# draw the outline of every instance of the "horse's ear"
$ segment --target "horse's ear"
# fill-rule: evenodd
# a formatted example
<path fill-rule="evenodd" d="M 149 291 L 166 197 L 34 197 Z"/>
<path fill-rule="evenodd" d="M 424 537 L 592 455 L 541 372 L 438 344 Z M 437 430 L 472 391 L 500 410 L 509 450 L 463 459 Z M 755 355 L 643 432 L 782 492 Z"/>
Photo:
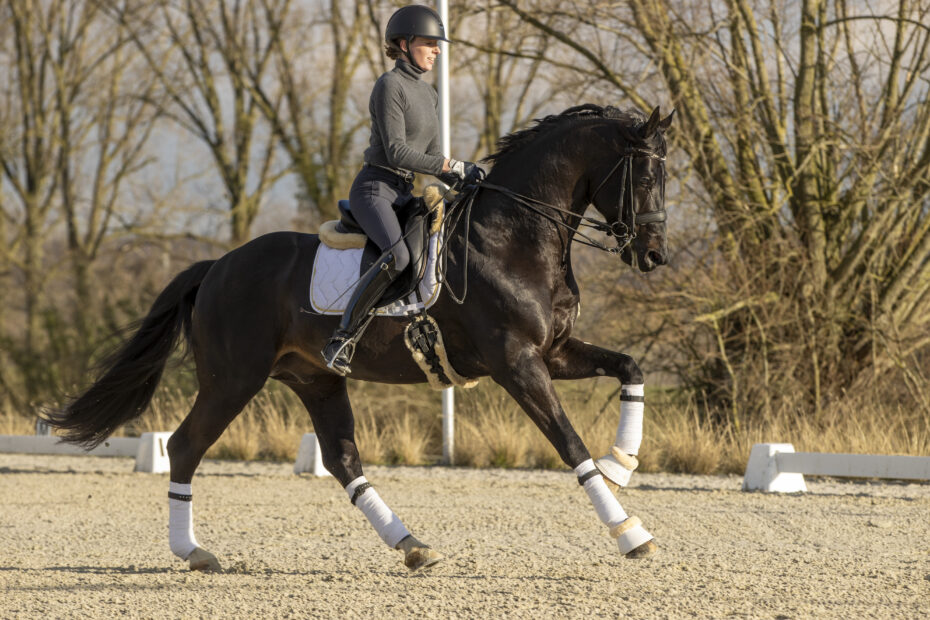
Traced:
<path fill-rule="evenodd" d="M 664 132 L 668 129 L 672 122 L 673 118 L 675 114 L 674 108 L 671 113 L 664 119 L 661 120 L 658 125 L 659 129 Z"/>
<path fill-rule="evenodd" d="M 660 109 L 657 105 L 652 112 L 648 120 L 643 127 L 641 131 L 641 137 L 644 139 L 648 139 L 654 135 L 660 123 Z"/>

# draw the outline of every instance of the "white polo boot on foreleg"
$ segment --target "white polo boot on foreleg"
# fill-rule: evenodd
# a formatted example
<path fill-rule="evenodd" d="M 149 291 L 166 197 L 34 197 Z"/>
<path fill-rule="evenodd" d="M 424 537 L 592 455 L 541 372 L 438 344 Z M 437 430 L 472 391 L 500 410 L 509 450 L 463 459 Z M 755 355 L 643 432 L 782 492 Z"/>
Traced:
<path fill-rule="evenodd" d="M 629 558 L 644 558 L 656 553 L 657 547 L 652 541 L 653 537 L 643 526 L 640 519 L 634 516 L 628 516 L 614 495 L 608 488 L 601 474 L 595 466 L 592 460 L 588 459 L 574 468 L 578 480 L 589 497 L 599 518 L 609 529 L 610 535 L 616 539 L 619 550 Z"/>
<path fill-rule="evenodd" d="M 641 446 L 644 411 L 644 384 L 621 385 L 620 404 L 620 416 L 615 441 L 608 454 L 596 460 L 595 464 L 602 474 L 612 482 L 622 487 L 627 486 L 633 471 L 637 468 L 639 463 L 636 457 Z"/>

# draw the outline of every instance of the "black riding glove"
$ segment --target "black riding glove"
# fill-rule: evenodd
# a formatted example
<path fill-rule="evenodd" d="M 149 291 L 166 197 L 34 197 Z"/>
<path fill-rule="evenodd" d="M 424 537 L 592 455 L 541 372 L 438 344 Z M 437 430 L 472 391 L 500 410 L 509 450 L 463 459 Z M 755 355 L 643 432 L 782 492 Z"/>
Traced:
<path fill-rule="evenodd" d="M 446 183 L 454 187 L 462 187 L 473 184 L 483 177 L 484 172 L 476 163 L 456 160 L 450 158 L 449 163 L 450 169 L 450 173 L 442 173 L 447 177 L 456 179 L 454 183 Z M 446 181 L 440 177 L 440 180 Z"/>
<path fill-rule="evenodd" d="M 451 172 L 442 172 L 435 176 L 440 181 L 447 186 L 452 187 L 456 185 L 460 180 L 456 175 Z"/>

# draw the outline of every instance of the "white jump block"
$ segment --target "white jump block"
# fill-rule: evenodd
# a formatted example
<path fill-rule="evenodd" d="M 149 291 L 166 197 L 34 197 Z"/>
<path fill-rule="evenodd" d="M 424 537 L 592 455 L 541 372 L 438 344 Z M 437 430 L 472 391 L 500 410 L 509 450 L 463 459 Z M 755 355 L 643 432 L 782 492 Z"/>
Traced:
<path fill-rule="evenodd" d="M 330 472 L 323 466 L 320 446 L 317 437 L 315 433 L 306 433 L 302 437 L 294 467 L 294 474 L 309 473 L 320 477 L 327 476 L 331 476 Z"/>
<path fill-rule="evenodd" d="M 136 454 L 136 459 L 134 471 L 148 473 L 170 473 L 170 463 L 167 452 L 167 443 L 172 433 L 168 432 L 150 432 L 141 434 Z"/>
<path fill-rule="evenodd" d="M 767 492 L 794 493 L 808 491 L 802 473 L 783 472 L 779 471 L 777 456 L 780 453 L 795 453 L 793 444 L 755 444 L 752 448 L 745 472 L 742 490 L 747 491 L 759 490 Z"/>
<path fill-rule="evenodd" d="M 930 457 L 887 455 L 809 453 L 795 453 L 792 444 L 755 444 L 752 449 L 743 482 L 743 490 L 759 490 L 771 492 L 801 492 L 806 491 L 803 475 L 912 480 L 930 480 Z"/>

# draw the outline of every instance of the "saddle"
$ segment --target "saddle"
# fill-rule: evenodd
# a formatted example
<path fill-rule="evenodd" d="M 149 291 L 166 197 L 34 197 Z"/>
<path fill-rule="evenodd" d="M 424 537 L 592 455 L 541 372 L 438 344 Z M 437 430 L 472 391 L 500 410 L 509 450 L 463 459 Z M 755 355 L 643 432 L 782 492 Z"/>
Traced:
<path fill-rule="evenodd" d="M 410 257 L 410 263 L 388 288 L 376 306 L 381 307 L 415 293 L 426 270 L 430 237 L 439 231 L 442 224 L 444 205 L 439 185 L 426 186 L 422 197 L 411 197 L 407 202 L 395 205 L 395 210 Z M 382 253 L 378 246 L 368 238 L 353 216 L 348 200 L 339 200 L 338 205 L 340 219 L 326 222 L 321 226 L 319 234 L 321 242 L 334 249 L 364 248 L 360 262 L 358 275 L 364 274 L 378 259 Z"/>
<path fill-rule="evenodd" d="M 395 208 L 411 258 L 411 263 L 392 284 L 376 305 L 388 316 L 402 316 L 413 317 L 404 330 L 404 341 L 414 360 L 424 373 L 432 389 L 442 389 L 454 385 L 467 388 L 474 387 L 478 380 L 460 376 L 449 362 L 438 323 L 426 314 L 426 309 L 435 301 L 439 285 L 437 273 L 425 273 L 431 263 L 435 264 L 440 243 L 438 236 L 442 226 L 445 206 L 441 185 L 426 186 L 422 197 L 415 197 Z M 338 203 L 341 219 L 327 222 L 320 227 L 319 236 L 328 256 L 342 255 L 336 259 L 356 279 L 370 267 L 381 255 L 379 248 L 367 238 L 353 216 L 348 201 L 343 200 Z M 316 311 L 326 314 L 341 314 L 342 310 L 328 307 L 326 296 L 314 297 L 316 274 L 311 282 L 311 305 Z M 333 297 L 341 300 L 345 295 L 341 281 L 334 288 Z M 323 278 L 322 290 L 333 289 L 329 280 Z M 419 304 L 412 304 L 409 297 L 415 294 Z M 362 262 L 355 268 L 360 248 Z M 339 252 L 334 250 L 352 250 L 352 252 Z"/>

